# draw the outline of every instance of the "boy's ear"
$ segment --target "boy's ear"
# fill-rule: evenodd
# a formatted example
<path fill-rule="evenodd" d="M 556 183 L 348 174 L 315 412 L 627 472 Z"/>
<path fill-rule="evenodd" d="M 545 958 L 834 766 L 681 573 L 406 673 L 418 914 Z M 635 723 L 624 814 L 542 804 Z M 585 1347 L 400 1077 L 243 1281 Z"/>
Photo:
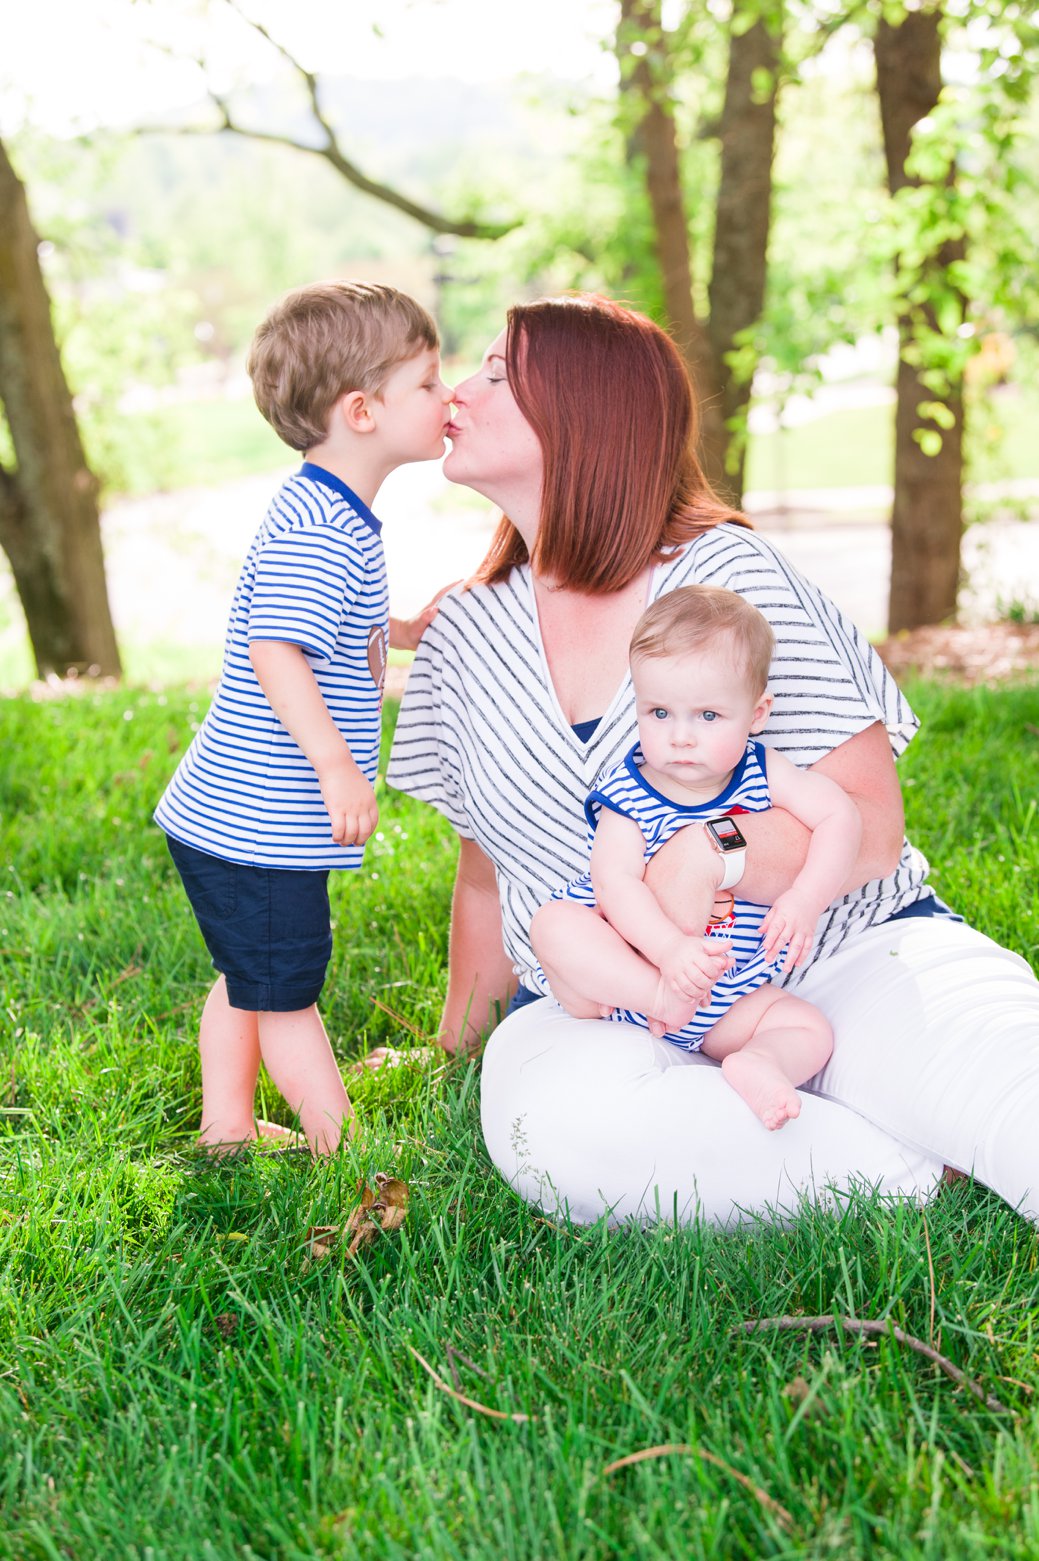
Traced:
<path fill-rule="evenodd" d="M 774 696 L 766 691 L 756 703 L 751 724 L 749 729 L 751 733 L 759 733 L 766 725 L 773 703 Z"/>
<path fill-rule="evenodd" d="M 360 434 L 371 432 L 374 427 L 374 420 L 370 407 L 370 399 L 366 392 L 354 390 L 343 394 L 333 406 L 332 415 L 333 420 L 338 419 L 347 431 Z"/>

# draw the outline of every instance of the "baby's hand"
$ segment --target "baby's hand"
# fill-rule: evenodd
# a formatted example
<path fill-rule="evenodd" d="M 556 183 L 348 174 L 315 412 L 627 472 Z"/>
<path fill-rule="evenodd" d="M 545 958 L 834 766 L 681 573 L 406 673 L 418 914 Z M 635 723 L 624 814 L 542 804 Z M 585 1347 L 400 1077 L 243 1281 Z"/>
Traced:
<path fill-rule="evenodd" d="M 378 808 L 373 788 L 351 759 L 348 764 L 332 766 L 318 775 L 323 800 L 330 819 L 332 839 L 341 846 L 361 845 L 373 834 L 378 821 Z"/>
<path fill-rule="evenodd" d="M 784 972 L 805 962 L 813 946 L 818 915 L 817 907 L 792 889 L 781 895 L 767 912 L 761 924 L 763 951 L 769 960 L 774 959 L 785 944 L 787 951 L 782 968 Z"/>
<path fill-rule="evenodd" d="M 691 1000 L 698 1002 L 707 995 L 715 983 L 732 962 L 729 944 L 717 938 L 708 939 L 692 936 L 681 936 L 666 952 L 659 965 L 661 975 L 675 992 Z"/>

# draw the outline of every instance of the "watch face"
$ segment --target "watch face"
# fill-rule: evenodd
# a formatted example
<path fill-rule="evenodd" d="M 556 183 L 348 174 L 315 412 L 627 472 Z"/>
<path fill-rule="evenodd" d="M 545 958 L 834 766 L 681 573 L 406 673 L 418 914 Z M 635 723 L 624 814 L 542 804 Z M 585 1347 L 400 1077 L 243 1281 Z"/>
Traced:
<path fill-rule="evenodd" d="M 733 819 L 725 817 L 709 821 L 706 826 L 722 852 L 730 852 L 746 848 L 746 841 Z"/>

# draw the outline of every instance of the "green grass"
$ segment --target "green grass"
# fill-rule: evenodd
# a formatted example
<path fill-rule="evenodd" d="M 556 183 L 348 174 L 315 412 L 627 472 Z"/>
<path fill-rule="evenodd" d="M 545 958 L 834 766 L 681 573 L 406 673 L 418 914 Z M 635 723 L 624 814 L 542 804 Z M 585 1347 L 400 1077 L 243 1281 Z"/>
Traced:
<path fill-rule="evenodd" d="M 776 433 L 757 433 L 749 440 L 746 491 L 784 489 L 845 488 L 891 484 L 894 453 L 894 403 L 835 411 Z M 981 483 L 1022 478 L 1039 479 L 1039 452 L 1034 433 L 1039 404 L 1034 392 L 998 392 L 970 410 L 969 437 L 970 479 Z"/>
<path fill-rule="evenodd" d="M 34 704 L 29 698 L 0 702 L 0 1416 L 0 1555 L 21 1558 L 445 1558 L 899 1557 L 899 1561 L 1039 1554 L 1036 1391 L 1039 1387 L 1037 1234 L 980 1188 L 949 1189 L 926 1210 L 881 1206 L 865 1192 L 843 1214 L 806 1211 L 790 1229 L 741 1231 L 565 1229 L 517 1203 L 489 1166 L 478 1131 L 478 1068 L 412 1064 L 361 1080 L 352 1092 L 365 1130 L 353 1145 L 325 1164 L 259 1154 L 218 1169 L 190 1152 L 200 1102 L 193 1034 L 211 972 L 149 811 L 203 702 L 197 693 L 122 690 Z M 1037 958 L 1039 835 L 1035 814 L 1039 689 L 970 693 L 921 685 L 912 691 L 926 728 L 902 764 L 911 831 L 938 865 L 937 886 L 986 929 Z M 384 791 L 383 816 L 363 871 L 334 885 L 335 953 L 323 1007 L 342 1060 L 433 1027 L 442 990 L 454 844 L 432 812 Z M 832 1311 L 891 1320 L 934 1344 L 1010 1408 L 994 1414 L 926 1361 L 891 1342 L 734 1333 L 742 1318 Z M 357 1255 L 308 1260 L 308 1227 L 340 1224 L 376 1170 L 403 1176 L 412 1191 L 405 1227 Z M 466 1396 L 528 1422 L 493 1419 L 440 1392 L 410 1351 L 416 1350 L 450 1382 L 450 1346 Z M 605 1476 L 608 1463 L 638 1449 L 684 1443 L 711 1456 L 672 1453 Z"/>

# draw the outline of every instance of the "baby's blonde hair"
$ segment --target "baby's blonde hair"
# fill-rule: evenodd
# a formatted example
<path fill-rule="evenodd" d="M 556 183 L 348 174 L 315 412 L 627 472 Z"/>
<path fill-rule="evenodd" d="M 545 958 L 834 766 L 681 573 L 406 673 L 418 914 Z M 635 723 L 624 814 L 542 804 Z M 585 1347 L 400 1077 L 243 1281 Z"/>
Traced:
<path fill-rule="evenodd" d="M 775 643 L 771 627 L 758 609 L 734 592 L 713 586 L 691 585 L 673 590 L 651 605 L 636 623 L 629 651 L 631 661 L 688 654 L 716 641 L 719 636 L 727 635 L 731 638 L 739 667 L 756 695 L 765 692 Z"/>
<path fill-rule="evenodd" d="M 430 314 L 411 297 L 383 284 L 335 280 L 302 287 L 289 293 L 272 308 L 254 334 L 247 365 L 258 408 L 282 440 L 296 451 L 304 452 L 327 438 L 331 409 L 340 396 L 354 389 L 377 394 L 392 369 L 424 349 L 438 348 L 437 328 Z"/>

